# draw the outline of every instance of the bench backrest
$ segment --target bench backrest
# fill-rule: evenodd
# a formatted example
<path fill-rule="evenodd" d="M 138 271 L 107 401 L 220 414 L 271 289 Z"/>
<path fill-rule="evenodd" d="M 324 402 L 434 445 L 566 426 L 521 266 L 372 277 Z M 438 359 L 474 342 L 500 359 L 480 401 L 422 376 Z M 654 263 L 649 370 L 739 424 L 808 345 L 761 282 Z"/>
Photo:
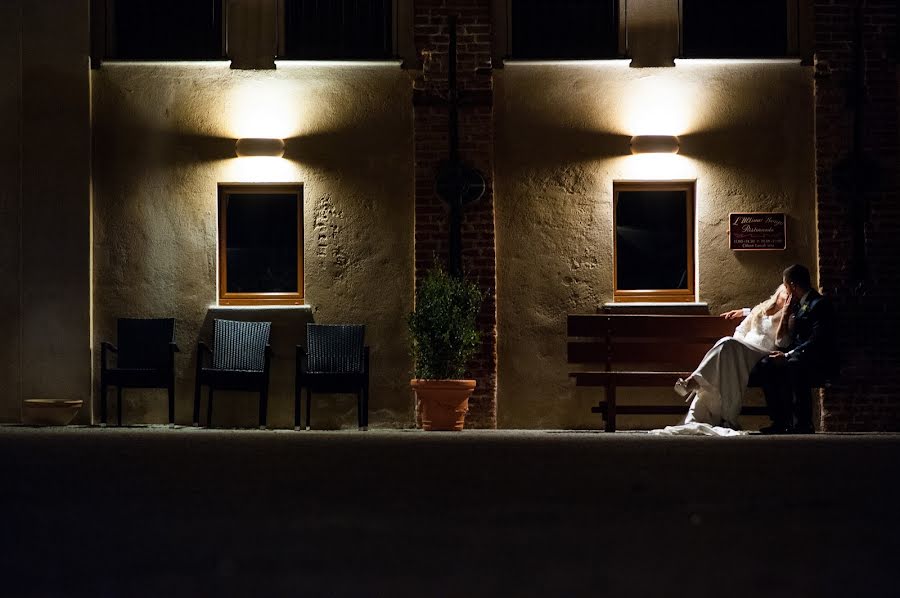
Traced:
<path fill-rule="evenodd" d="M 567 326 L 568 344 L 568 363 L 589 366 L 602 365 L 607 371 L 625 363 L 637 366 L 650 364 L 688 371 L 694 368 L 713 344 L 722 337 L 732 335 L 739 321 L 726 319 L 717 316 L 689 315 L 573 314 L 568 316 Z"/>

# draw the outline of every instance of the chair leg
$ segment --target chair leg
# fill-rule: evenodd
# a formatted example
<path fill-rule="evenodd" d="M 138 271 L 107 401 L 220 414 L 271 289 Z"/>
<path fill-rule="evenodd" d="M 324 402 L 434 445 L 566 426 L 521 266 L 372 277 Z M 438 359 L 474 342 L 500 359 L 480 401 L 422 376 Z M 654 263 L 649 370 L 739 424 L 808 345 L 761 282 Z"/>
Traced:
<path fill-rule="evenodd" d="M 107 422 L 107 404 L 108 386 L 105 381 L 101 383 L 101 391 L 100 414 L 101 426 L 105 426 Z"/>
<path fill-rule="evenodd" d="M 357 393 L 357 400 L 358 422 L 358 430 L 363 431 L 363 400 L 361 388 Z"/>
<path fill-rule="evenodd" d="M 301 390 L 298 385 L 296 388 L 295 386 L 294 417 L 294 427 L 295 431 L 300 429 L 302 423 L 301 419 Z"/>
<path fill-rule="evenodd" d="M 363 385 L 362 392 L 362 402 L 361 406 L 362 418 L 361 417 L 362 422 L 361 426 L 364 431 L 367 431 L 368 427 L 368 412 L 369 392 L 369 388 L 367 383 Z"/>
<path fill-rule="evenodd" d="M 120 428 L 122 425 L 122 387 L 117 385 L 117 424 Z"/>
<path fill-rule="evenodd" d="M 606 414 L 605 412 L 606 419 L 605 432 L 616 432 L 616 387 L 611 385 L 607 387 L 607 397 Z"/>
<path fill-rule="evenodd" d="M 198 428 L 199 424 L 200 414 L 201 390 L 201 383 L 198 375 L 196 380 L 193 413 L 193 426 Z"/>
<path fill-rule="evenodd" d="M 168 402 L 169 426 L 174 428 L 175 422 L 175 394 L 174 385 L 169 384 L 168 389 Z"/>
<path fill-rule="evenodd" d="M 260 429 L 266 429 L 267 421 L 267 415 L 268 389 L 264 388 L 260 394 L 259 413 L 259 425 Z"/>
<path fill-rule="evenodd" d="M 312 394 L 311 389 L 307 388 L 306 416 L 306 429 L 309 430 L 311 429 L 311 408 Z"/>
<path fill-rule="evenodd" d="M 214 390 L 212 386 L 210 386 L 208 395 L 207 422 L 207 427 L 212 429 L 212 416 L 213 408 Z"/>

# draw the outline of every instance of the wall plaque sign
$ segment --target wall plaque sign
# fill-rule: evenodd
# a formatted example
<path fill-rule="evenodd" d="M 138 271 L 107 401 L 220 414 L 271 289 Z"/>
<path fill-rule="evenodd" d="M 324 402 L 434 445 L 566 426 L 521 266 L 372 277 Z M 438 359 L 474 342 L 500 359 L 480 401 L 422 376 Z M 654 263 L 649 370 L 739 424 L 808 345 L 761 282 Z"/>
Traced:
<path fill-rule="evenodd" d="M 784 213 L 752 212 L 750 213 L 730 213 L 729 218 L 729 248 L 736 251 L 757 250 L 786 250 L 786 218 Z"/>

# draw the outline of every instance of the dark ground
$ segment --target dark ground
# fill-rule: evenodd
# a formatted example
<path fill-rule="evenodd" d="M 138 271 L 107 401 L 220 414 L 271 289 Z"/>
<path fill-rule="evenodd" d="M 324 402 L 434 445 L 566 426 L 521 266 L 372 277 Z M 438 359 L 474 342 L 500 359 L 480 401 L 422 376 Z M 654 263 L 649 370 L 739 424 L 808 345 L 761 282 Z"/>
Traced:
<path fill-rule="evenodd" d="M 800 437 L 664 438 L 632 433 L 466 432 L 459 434 L 409 431 L 295 432 L 0 427 L 1 596 L 22 596 L 675 596 L 858 597 L 900 595 L 900 435 L 821 435 Z"/>

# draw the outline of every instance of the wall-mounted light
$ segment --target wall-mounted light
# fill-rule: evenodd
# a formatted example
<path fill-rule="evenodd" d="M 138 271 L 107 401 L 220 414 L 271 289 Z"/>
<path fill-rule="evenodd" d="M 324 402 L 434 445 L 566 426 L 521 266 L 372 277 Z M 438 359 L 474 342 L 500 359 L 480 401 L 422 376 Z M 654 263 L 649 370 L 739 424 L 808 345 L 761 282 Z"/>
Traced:
<path fill-rule="evenodd" d="M 677 136 L 663 135 L 639 135 L 631 138 L 631 150 L 633 154 L 652 153 L 678 153 L 680 145 L 679 140 Z"/>
<path fill-rule="evenodd" d="M 237 157 L 257 157 L 261 156 L 270 157 L 281 157 L 284 153 L 284 142 L 282 139 L 268 138 L 242 138 L 237 140 L 235 149 Z"/>

